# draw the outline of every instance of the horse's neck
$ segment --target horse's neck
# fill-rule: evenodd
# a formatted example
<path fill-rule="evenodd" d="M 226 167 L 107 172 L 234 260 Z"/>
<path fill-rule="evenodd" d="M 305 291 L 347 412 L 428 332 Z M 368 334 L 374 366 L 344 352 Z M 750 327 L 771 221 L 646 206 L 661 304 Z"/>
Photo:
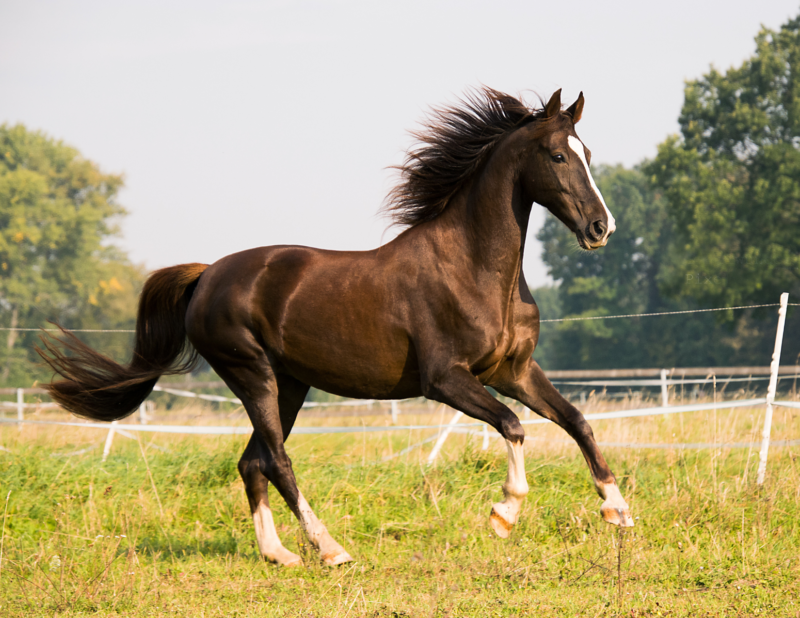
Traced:
<path fill-rule="evenodd" d="M 467 186 L 455 195 L 451 203 L 435 222 L 447 230 L 454 244 L 453 251 L 462 253 L 473 269 L 492 273 L 498 284 L 513 286 L 518 279 L 531 207 L 522 196 L 516 183 L 518 159 L 510 149 L 501 147 L 500 151 L 492 154 L 482 169 Z"/>

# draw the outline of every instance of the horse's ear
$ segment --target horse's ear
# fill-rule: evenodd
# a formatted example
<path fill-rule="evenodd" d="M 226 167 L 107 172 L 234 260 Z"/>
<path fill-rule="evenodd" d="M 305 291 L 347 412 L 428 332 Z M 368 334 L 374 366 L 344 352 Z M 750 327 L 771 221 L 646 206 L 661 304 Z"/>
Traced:
<path fill-rule="evenodd" d="M 553 117 L 559 113 L 561 109 L 561 89 L 558 89 L 551 97 L 545 108 L 545 117 L 549 118 Z"/>
<path fill-rule="evenodd" d="M 566 111 L 571 116 L 573 120 L 573 124 L 577 124 L 579 121 L 581 119 L 585 100 L 582 91 L 581 91 L 578 98 Z"/>

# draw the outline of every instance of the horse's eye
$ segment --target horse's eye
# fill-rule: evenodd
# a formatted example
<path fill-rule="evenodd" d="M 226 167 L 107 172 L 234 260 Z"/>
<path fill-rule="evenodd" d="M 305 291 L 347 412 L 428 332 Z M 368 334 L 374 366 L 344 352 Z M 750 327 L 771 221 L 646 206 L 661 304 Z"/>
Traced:
<path fill-rule="evenodd" d="M 552 160 L 557 163 L 562 163 L 566 162 L 566 160 L 564 156 L 560 154 L 558 154 L 552 156 Z"/>

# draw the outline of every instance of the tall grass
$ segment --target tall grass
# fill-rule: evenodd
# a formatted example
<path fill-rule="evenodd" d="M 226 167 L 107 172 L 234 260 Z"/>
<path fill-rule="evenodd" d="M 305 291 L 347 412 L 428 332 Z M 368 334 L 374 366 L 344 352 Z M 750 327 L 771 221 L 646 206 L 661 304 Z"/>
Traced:
<path fill-rule="evenodd" d="M 756 449 L 661 450 L 604 448 L 636 519 L 636 528 L 622 532 L 603 523 L 587 469 L 578 450 L 556 426 L 528 426 L 527 469 L 531 492 L 510 540 L 494 538 L 488 523 L 489 504 L 500 497 L 506 469 L 504 449 L 497 439 L 483 452 L 480 438 L 452 435 L 435 467 L 423 464 L 430 445 L 389 461 L 380 460 L 427 436 L 421 432 L 293 436 L 287 444 L 302 491 L 333 534 L 357 560 L 337 569 L 323 568 L 308 548 L 295 520 L 274 489 L 271 502 L 284 544 L 305 558 L 305 569 L 282 569 L 259 561 L 249 512 L 236 465 L 247 438 L 145 435 L 140 442 L 117 436 L 109 460 L 100 463 L 104 433 L 85 429 L 5 426 L 0 433 L 0 498 L 11 492 L 3 528 L 3 555 L 0 567 L 0 615 L 205 616 L 574 616 L 578 615 L 675 616 L 797 616 L 800 611 L 800 479 L 797 447 L 771 449 L 767 485 L 755 486 Z M 599 441 L 654 442 L 724 442 L 757 440 L 762 409 L 742 409 L 593 423 Z M 774 439 L 800 438 L 798 411 L 776 409 Z M 423 410 L 400 421 L 439 421 Z M 304 424 L 344 424 L 345 418 L 304 420 Z M 386 417 L 352 419 L 352 423 L 386 424 Z M 586 411 L 602 409 L 602 402 L 590 400 Z"/>

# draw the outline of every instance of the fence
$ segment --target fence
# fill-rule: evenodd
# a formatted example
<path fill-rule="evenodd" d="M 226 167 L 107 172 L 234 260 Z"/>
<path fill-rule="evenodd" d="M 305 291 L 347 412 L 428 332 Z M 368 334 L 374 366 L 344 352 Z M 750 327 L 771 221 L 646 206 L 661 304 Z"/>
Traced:
<path fill-rule="evenodd" d="M 594 386 L 661 386 L 661 406 L 641 409 L 585 414 L 587 420 L 638 417 L 762 405 L 766 406 L 762 435 L 757 482 L 762 485 L 765 478 L 774 405 L 800 409 L 800 402 L 775 401 L 778 379 L 800 377 L 796 367 L 780 367 L 780 357 L 789 295 L 785 293 L 780 296 L 778 324 L 772 361 L 769 368 L 757 367 L 611 370 L 589 371 L 579 370 L 546 372 L 555 384 Z M 0 394 L 16 394 L 17 402 L 1 402 L 4 407 L 16 407 L 17 419 L 0 419 L 0 423 L 41 424 L 107 429 L 103 460 L 108 456 L 115 433 L 134 438 L 129 432 L 148 432 L 217 435 L 251 434 L 251 427 L 202 427 L 178 425 L 148 425 L 145 407 L 139 409 L 139 424 L 103 423 L 24 420 L 25 407 L 45 408 L 58 406 L 52 403 L 24 403 L 24 394 L 45 394 L 44 389 L 0 389 Z M 398 425 L 399 406 L 397 401 L 390 401 L 393 426 L 383 427 L 294 427 L 292 434 L 321 434 L 424 430 L 438 430 L 436 434 L 400 452 L 395 457 L 436 439 L 427 461 L 433 464 L 450 433 L 464 433 L 483 436 L 483 450 L 488 447 L 489 427 L 482 423 L 459 423 L 462 413 L 457 410 L 446 425 Z M 670 406 L 668 400 L 669 385 L 714 383 L 718 384 L 757 379 L 769 380 L 767 397 L 689 405 Z M 238 399 L 184 390 L 176 386 L 217 388 L 225 385 L 220 382 L 157 385 L 154 390 L 178 396 L 216 402 L 241 403 Z M 335 406 L 355 407 L 376 404 L 377 400 L 352 400 L 339 402 L 305 402 L 304 408 Z M 678 448 L 734 447 L 750 445 L 750 442 L 712 445 L 681 444 L 672 446 Z M 636 445 L 621 443 L 608 443 L 615 446 L 637 446 L 643 448 L 661 448 L 668 445 Z M 524 425 L 551 422 L 545 419 L 526 419 L 520 422 Z M 784 446 L 800 444 L 799 439 L 774 444 Z M 678 313 L 693 313 L 688 311 L 659 314 L 644 314 L 640 317 Z M 608 378 L 604 380 L 575 380 L 583 377 Z M 686 376 L 704 376 L 705 378 L 686 380 Z M 698 311 L 710 311 L 745 308 L 738 307 Z M 638 316 L 605 316 L 606 319 Z M 728 375 L 727 379 L 717 380 L 716 375 Z M 729 377 L 738 375 L 749 376 L 745 378 Z M 647 378 L 651 376 L 658 376 L 657 380 Z M 640 378 L 629 380 L 618 378 Z"/>

